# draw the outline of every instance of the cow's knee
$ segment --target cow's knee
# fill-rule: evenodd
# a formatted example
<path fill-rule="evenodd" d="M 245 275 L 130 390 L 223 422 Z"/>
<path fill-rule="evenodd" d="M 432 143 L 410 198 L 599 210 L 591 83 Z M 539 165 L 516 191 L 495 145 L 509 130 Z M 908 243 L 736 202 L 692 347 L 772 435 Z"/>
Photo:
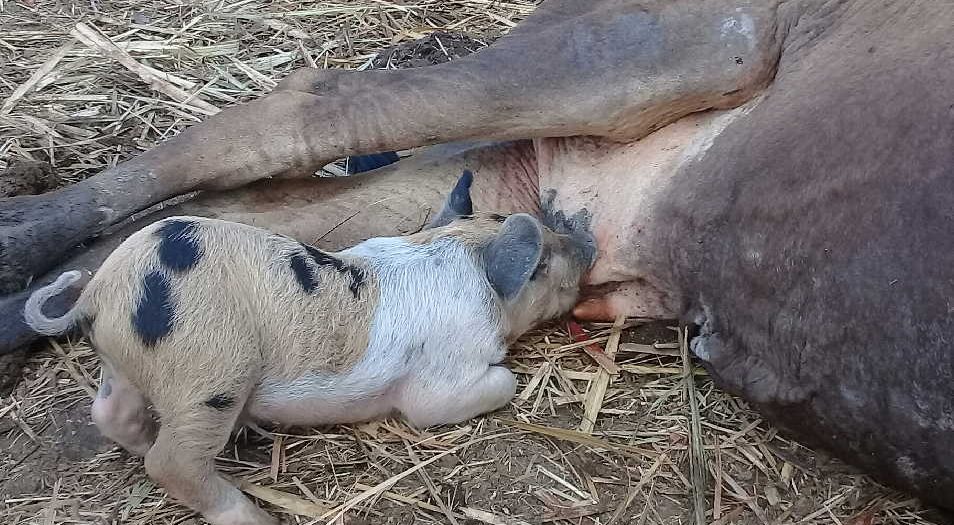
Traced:
<path fill-rule="evenodd" d="M 302 92 L 317 95 L 325 96 L 339 94 L 338 81 L 339 77 L 349 72 L 331 69 L 301 68 L 291 73 L 282 80 L 275 89 L 276 91 L 285 90 Z"/>

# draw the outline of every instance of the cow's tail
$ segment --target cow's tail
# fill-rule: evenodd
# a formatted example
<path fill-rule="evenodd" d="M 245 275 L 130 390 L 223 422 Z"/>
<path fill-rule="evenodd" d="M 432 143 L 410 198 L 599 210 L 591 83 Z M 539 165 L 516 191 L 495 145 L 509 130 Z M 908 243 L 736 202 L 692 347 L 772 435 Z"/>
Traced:
<path fill-rule="evenodd" d="M 54 282 L 35 291 L 26 301 L 23 313 L 24 320 L 31 329 L 42 335 L 53 336 L 65 333 L 74 327 L 86 314 L 86 293 L 81 294 L 74 305 L 66 313 L 59 317 L 47 317 L 43 312 L 43 308 L 46 302 L 64 292 L 85 277 L 81 271 L 74 270 L 65 272 L 58 277 Z"/>

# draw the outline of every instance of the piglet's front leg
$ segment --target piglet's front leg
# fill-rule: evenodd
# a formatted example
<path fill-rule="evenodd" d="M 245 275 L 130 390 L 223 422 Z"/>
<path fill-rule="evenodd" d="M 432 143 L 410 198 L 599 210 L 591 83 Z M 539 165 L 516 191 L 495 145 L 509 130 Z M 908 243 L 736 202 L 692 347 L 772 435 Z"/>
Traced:
<path fill-rule="evenodd" d="M 201 388 L 194 385 L 181 388 L 188 394 L 171 400 L 168 396 L 156 399 L 156 406 L 161 418 L 162 424 L 154 443 L 145 456 L 146 472 L 172 496 L 201 514 L 211 525 L 277 525 L 277 521 L 257 506 L 217 472 L 214 462 L 215 456 L 225 446 L 245 404 L 252 383 L 251 379 L 240 372 L 232 374 L 220 370 L 209 374 L 210 378 L 214 373 L 221 382 L 209 381 L 212 392 L 230 392 L 209 397 L 208 392 L 197 395 Z M 244 370 L 243 366 L 235 366 L 240 370 Z"/>
<path fill-rule="evenodd" d="M 426 377 L 422 374 L 416 381 L 412 381 L 404 388 L 398 408 L 413 425 L 420 427 L 457 423 L 500 408 L 508 404 L 515 394 L 517 383 L 516 378 L 512 372 L 502 365 L 491 365 L 476 374 L 469 380 L 456 381 L 451 378 L 434 381 L 430 377 L 441 377 L 436 375 Z"/>

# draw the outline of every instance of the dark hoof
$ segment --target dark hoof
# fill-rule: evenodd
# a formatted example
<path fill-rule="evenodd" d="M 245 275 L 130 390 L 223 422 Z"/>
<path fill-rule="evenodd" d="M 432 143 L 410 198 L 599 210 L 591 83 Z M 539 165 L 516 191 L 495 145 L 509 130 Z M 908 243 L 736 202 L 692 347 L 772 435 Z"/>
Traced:
<path fill-rule="evenodd" d="M 41 275 L 59 263 L 67 252 L 80 243 L 98 233 L 102 223 L 103 214 L 96 210 L 93 197 L 87 189 L 76 186 L 71 186 L 50 193 L 34 196 L 22 196 L 0 199 L 0 294 L 11 293 L 22 289 L 32 277 Z"/>

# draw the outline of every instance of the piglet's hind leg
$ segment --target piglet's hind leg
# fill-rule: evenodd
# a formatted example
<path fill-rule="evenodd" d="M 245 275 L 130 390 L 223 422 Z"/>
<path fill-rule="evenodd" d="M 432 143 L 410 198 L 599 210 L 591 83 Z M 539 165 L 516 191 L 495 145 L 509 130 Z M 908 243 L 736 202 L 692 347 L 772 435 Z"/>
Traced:
<path fill-rule="evenodd" d="M 276 525 L 276 521 L 253 503 L 215 471 L 214 457 L 226 444 L 244 403 L 237 398 L 224 402 L 207 402 L 200 400 L 193 403 L 185 402 L 179 407 L 160 409 L 163 423 L 155 443 L 146 456 L 145 460 L 147 473 L 176 499 L 202 514 L 212 525 Z"/>
<path fill-rule="evenodd" d="M 503 407 L 512 399 L 516 391 L 517 382 L 513 373 L 504 366 L 493 365 L 488 367 L 484 373 L 469 381 L 456 381 L 449 379 L 436 382 L 425 381 L 408 385 L 401 400 L 400 410 L 412 424 L 422 427 L 460 422 Z"/>
<path fill-rule="evenodd" d="M 157 424 L 144 396 L 127 378 L 114 372 L 108 365 L 103 363 L 103 378 L 91 411 L 92 419 L 102 434 L 117 443 L 131 453 L 143 457 L 153 444 L 156 436 Z"/>

